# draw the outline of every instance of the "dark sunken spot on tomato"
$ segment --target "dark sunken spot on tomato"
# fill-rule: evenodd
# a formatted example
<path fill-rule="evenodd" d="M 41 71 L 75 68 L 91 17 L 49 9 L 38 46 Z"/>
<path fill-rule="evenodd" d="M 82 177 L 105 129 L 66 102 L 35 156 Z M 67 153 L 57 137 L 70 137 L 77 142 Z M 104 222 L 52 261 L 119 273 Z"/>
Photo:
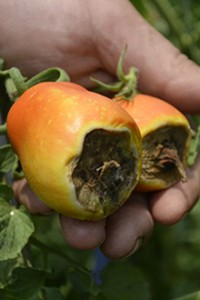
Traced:
<path fill-rule="evenodd" d="M 180 179 L 184 181 L 187 179 L 184 168 L 185 160 L 185 153 L 188 137 L 188 131 L 184 127 L 178 126 L 164 126 L 146 135 L 143 139 L 143 162 L 141 178 L 150 182 L 158 178 L 159 179 L 170 185 L 176 182 Z"/>
<path fill-rule="evenodd" d="M 72 173 L 72 178 L 76 191 L 78 201 L 86 210 L 95 212 L 101 210 L 105 212 L 105 214 L 114 208 L 119 207 L 124 200 L 124 196 L 128 190 L 130 190 L 136 183 L 138 163 L 138 155 L 135 148 L 131 143 L 130 135 L 128 131 L 112 131 L 100 129 L 96 129 L 87 134 L 85 138 L 82 152 Z"/>

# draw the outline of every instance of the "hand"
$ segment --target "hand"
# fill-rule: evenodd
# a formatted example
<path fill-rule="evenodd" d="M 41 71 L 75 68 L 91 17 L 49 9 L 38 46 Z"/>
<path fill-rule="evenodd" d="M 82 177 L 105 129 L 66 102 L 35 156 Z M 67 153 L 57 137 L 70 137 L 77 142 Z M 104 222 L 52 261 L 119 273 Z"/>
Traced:
<path fill-rule="evenodd" d="M 145 93 L 157 96 L 170 102 L 186 113 L 200 113 L 199 97 L 200 93 L 200 68 L 190 61 L 147 23 L 143 19 L 127 0 L 100 0 L 92 1 L 70 0 L 42 2 L 38 0 L 30 2 L 20 1 L 15 6 L 11 0 L 0 2 L 0 51 L 7 63 L 6 67 L 15 66 L 20 68 L 25 75 L 30 76 L 46 68 L 55 66 L 65 68 L 72 80 L 91 89 L 92 84 L 89 80 L 90 75 L 107 83 L 113 81 L 117 63 L 122 50 L 127 43 L 128 47 L 124 63 L 125 72 L 133 65 L 140 69 L 139 89 Z M 131 254 L 144 242 L 150 237 L 153 229 L 154 220 L 164 224 L 173 224 L 179 221 L 192 208 L 200 193 L 200 161 L 188 172 L 189 181 L 183 184 L 179 183 L 168 190 L 151 194 L 144 194 L 134 193 L 129 201 L 108 219 L 97 222 L 80 221 L 62 216 L 60 218 L 65 239 L 71 246 L 83 249 L 88 249 L 100 246 L 105 255 L 117 259 Z M 49 213 L 49 208 L 42 204 L 29 188 L 24 179 L 13 186 L 19 200 L 33 212 Z"/>

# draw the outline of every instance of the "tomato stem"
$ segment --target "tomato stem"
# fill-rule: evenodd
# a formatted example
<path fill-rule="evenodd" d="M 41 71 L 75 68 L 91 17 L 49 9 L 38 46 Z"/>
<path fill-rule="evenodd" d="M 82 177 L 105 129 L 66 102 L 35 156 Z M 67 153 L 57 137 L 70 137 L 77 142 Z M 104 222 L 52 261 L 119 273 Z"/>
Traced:
<path fill-rule="evenodd" d="M 39 73 L 33 77 L 26 81 L 26 83 L 28 86 L 28 88 L 37 84 L 41 82 L 51 81 L 52 82 L 69 82 L 70 80 L 69 76 L 63 69 L 59 68 L 49 68 Z"/>
<path fill-rule="evenodd" d="M 127 48 L 127 44 L 124 49 L 123 49 L 121 54 L 119 58 L 119 60 L 117 66 L 117 76 L 120 81 L 124 82 L 126 79 L 123 69 L 123 63 Z"/>
<path fill-rule="evenodd" d="M 95 78 L 91 77 L 90 78 L 91 80 L 98 85 L 100 90 L 104 91 L 117 92 L 122 89 L 123 85 L 122 81 L 121 83 L 120 81 L 112 84 L 107 84 Z"/>
<path fill-rule="evenodd" d="M 123 64 L 127 46 L 123 49 L 123 50 L 120 56 L 117 66 L 117 72 L 116 70 L 118 81 L 116 82 L 111 84 L 107 84 L 101 81 L 94 78 L 90 79 L 97 84 L 100 88 L 101 91 L 107 91 L 115 93 L 114 99 L 117 101 L 123 99 L 125 99 L 129 101 L 132 101 L 134 97 L 137 92 L 137 82 L 138 72 L 137 68 L 133 67 L 130 68 L 128 73 L 126 74 L 124 73 L 123 68 Z"/>
<path fill-rule="evenodd" d="M 15 100 L 18 96 L 17 90 L 15 85 L 13 81 L 9 76 L 5 81 L 5 88 L 10 100 L 13 102 L 15 101 Z"/>
<path fill-rule="evenodd" d="M 137 74 L 138 72 L 136 68 L 135 67 L 131 67 L 128 74 L 124 76 L 124 80 L 122 89 L 115 95 L 115 98 L 123 98 L 127 100 L 133 100 L 134 97 L 137 92 L 137 88 L 136 90 L 137 84 Z"/>
<path fill-rule="evenodd" d="M 20 71 L 20 70 L 14 67 L 12 67 L 9 71 L 10 77 L 14 84 L 16 88 L 18 96 L 21 96 L 28 88 L 27 84 L 25 82 L 25 78 Z"/>
<path fill-rule="evenodd" d="M 18 68 L 14 67 L 11 68 L 6 70 L 3 70 L 4 60 L 0 56 L 0 77 L 2 77 L 4 81 L 5 88 L 10 100 L 13 102 L 20 96 L 28 89 L 33 86 L 42 82 L 69 82 L 70 80 L 69 76 L 68 75 L 63 69 L 55 67 L 56 68 L 49 68 L 39 73 L 32 77 L 33 78 L 28 79 L 22 75 L 21 71 Z"/>
<path fill-rule="evenodd" d="M 1 70 L 0 68 L 0 76 L 3 77 L 6 90 L 6 91 L 8 94 L 10 100 L 14 102 L 17 98 L 25 92 L 28 88 L 25 81 L 26 78 L 21 74 L 20 70 L 14 67 L 11 68 L 6 70 Z"/>

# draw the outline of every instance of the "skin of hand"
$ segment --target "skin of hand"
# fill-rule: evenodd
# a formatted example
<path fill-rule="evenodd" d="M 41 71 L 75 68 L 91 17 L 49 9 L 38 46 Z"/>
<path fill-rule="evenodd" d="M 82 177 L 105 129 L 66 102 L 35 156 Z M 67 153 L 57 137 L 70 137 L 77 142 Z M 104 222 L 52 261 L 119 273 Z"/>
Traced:
<path fill-rule="evenodd" d="M 20 68 L 23 74 L 30 76 L 49 67 L 62 67 L 69 73 L 71 80 L 89 88 L 93 86 L 88 77 L 92 76 L 109 83 L 113 81 L 118 59 L 124 46 L 128 45 L 124 66 L 125 73 L 133 65 L 140 69 L 138 87 L 142 92 L 159 97 L 173 104 L 185 113 L 200 113 L 200 68 L 188 59 L 144 20 L 128 0 L 101 0 L 89 1 L 75 0 L 27 1 L 23 0 L 19 1 L 8 0 L 0 2 L 0 55 L 5 59 L 7 68 L 13 66 Z M 90 249 L 100 246 L 104 254 L 113 259 L 119 259 L 135 252 L 151 235 L 155 221 L 165 224 L 173 224 L 182 219 L 195 203 L 200 193 L 200 160 L 197 160 L 196 165 L 188 171 L 189 182 L 185 183 L 179 183 L 164 191 L 148 194 L 133 193 L 131 199 L 113 215 L 104 220 L 96 222 L 81 221 L 61 216 L 60 219 L 65 240 L 73 247 L 81 249 Z M 50 209 L 40 202 L 28 186 L 24 179 L 14 184 L 14 189 L 17 197 L 32 213 L 49 213 Z"/>

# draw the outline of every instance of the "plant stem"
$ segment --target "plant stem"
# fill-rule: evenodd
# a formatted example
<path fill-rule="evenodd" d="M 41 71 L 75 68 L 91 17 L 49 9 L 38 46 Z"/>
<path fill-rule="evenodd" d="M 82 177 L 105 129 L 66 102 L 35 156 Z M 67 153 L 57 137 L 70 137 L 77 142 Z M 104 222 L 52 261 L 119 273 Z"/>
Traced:
<path fill-rule="evenodd" d="M 184 26 L 182 22 L 176 12 L 171 5 L 168 0 L 161 0 L 163 1 L 156 0 L 152 0 L 152 1 L 156 6 L 161 13 L 169 24 L 174 33 L 180 41 L 181 45 L 182 44 L 180 38 L 181 37 L 183 32 L 184 32 Z"/>
<path fill-rule="evenodd" d="M 53 82 L 69 82 L 70 80 L 70 79 L 68 75 L 63 69 L 59 68 L 49 68 L 39 73 L 33 77 L 26 81 L 26 83 L 28 87 L 29 88 L 39 83 L 44 82 L 50 81 Z"/>
<path fill-rule="evenodd" d="M 23 76 L 19 69 L 13 67 L 7 70 L 1 70 L 1 66 L 3 62 L 0 57 L 0 76 L 4 79 L 4 83 L 6 91 L 11 101 L 14 102 L 27 90 L 31 87 L 42 82 L 69 82 L 70 80 L 69 76 L 68 75 L 63 69 L 59 68 L 50 68 L 43 71 L 37 74 L 31 78 L 29 79 Z"/>
<path fill-rule="evenodd" d="M 25 79 L 21 73 L 19 69 L 12 67 L 9 71 L 10 76 L 12 80 L 13 81 L 18 93 L 18 96 L 21 96 L 28 88 L 27 84 L 25 83 Z"/>
<path fill-rule="evenodd" d="M 181 19 L 181 18 L 176 12 L 168 0 L 161 0 L 163 1 L 157 0 L 152 0 L 152 2 L 157 8 L 168 23 L 172 31 L 176 37 L 180 45 L 181 50 L 191 57 L 194 61 L 199 62 L 200 58 L 199 57 L 199 50 L 197 46 L 196 41 L 194 37 L 192 31 L 191 33 L 186 31 L 184 23 Z"/>
<path fill-rule="evenodd" d="M 45 292 L 42 288 L 39 293 L 40 299 L 42 300 L 46 300 L 47 299 L 46 296 Z"/>
<path fill-rule="evenodd" d="M 122 52 L 119 59 L 117 66 L 117 75 L 118 81 L 114 83 L 110 84 L 103 83 L 103 82 L 94 78 L 90 79 L 97 84 L 100 88 L 98 89 L 101 91 L 107 91 L 115 93 L 114 98 L 118 101 L 122 99 L 126 99 L 128 101 L 132 101 L 134 97 L 137 92 L 137 78 L 138 72 L 137 68 L 133 67 L 130 67 L 129 71 L 126 75 L 123 70 L 123 64 L 126 51 L 127 47 L 125 47 Z"/>

